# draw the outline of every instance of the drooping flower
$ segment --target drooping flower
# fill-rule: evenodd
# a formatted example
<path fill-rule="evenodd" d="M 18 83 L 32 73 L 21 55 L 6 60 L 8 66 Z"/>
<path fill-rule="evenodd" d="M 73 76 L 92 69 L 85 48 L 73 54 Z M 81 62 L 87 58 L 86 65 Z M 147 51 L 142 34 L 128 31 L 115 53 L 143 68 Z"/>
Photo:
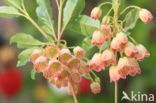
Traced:
<path fill-rule="evenodd" d="M 80 74 L 78 73 L 71 73 L 70 77 L 69 78 L 71 84 L 75 84 L 80 83 L 81 79 L 82 79 Z"/>
<path fill-rule="evenodd" d="M 85 53 L 84 54 L 84 49 L 78 46 L 73 49 L 74 54 L 77 58 L 82 59 L 84 57 Z"/>
<path fill-rule="evenodd" d="M 133 43 L 129 42 L 128 42 L 124 50 L 125 55 L 129 57 L 134 57 L 138 52 L 136 47 Z"/>
<path fill-rule="evenodd" d="M 111 66 L 109 69 L 110 82 L 115 82 L 119 80 L 120 78 L 120 76 L 118 72 L 117 66 Z"/>
<path fill-rule="evenodd" d="M 113 35 L 109 24 L 102 24 L 100 28 L 101 32 L 102 31 L 104 35 L 104 41 L 108 41 Z"/>
<path fill-rule="evenodd" d="M 85 63 L 81 63 L 79 70 L 79 73 L 82 74 L 88 74 L 90 72 L 90 68 L 88 64 Z"/>
<path fill-rule="evenodd" d="M 91 12 L 91 17 L 96 20 L 100 18 L 102 13 L 101 9 L 98 7 L 97 7 L 93 8 L 93 10 Z"/>
<path fill-rule="evenodd" d="M 55 77 L 53 73 L 50 73 L 48 69 L 43 72 L 43 76 L 47 79 L 51 79 Z"/>
<path fill-rule="evenodd" d="M 102 54 L 102 55 L 101 59 L 104 66 L 108 66 L 112 64 L 112 65 L 116 64 L 117 60 L 116 61 L 116 56 L 115 52 L 114 52 L 110 49 L 106 49 Z"/>
<path fill-rule="evenodd" d="M 141 74 L 141 70 L 139 65 L 136 59 L 134 58 L 129 58 L 129 60 L 132 66 L 131 70 L 129 72 L 130 77 L 131 76 L 135 76 L 137 74 Z"/>
<path fill-rule="evenodd" d="M 59 55 L 59 48 L 57 46 L 53 45 L 50 45 L 46 47 L 44 51 L 46 57 L 50 59 L 55 58 L 57 58 Z"/>
<path fill-rule="evenodd" d="M 47 58 L 43 56 L 41 56 L 37 58 L 34 63 L 34 67 L 37 73 L 38 72 L 42 72 L 46 71 L 48 63 L 47 60 Z"/>
<path fill-rule="evenodd" d="M 59 74 L 58 72 L 58 77 L 57 75 L 58 80 L 62 81 L 67 80 L 68 80 L 69 76 L 69 72 L 65 70 L 62 70 Z"/>
<path fill-rule="evenodd" d="M 46 68 L 50 71 L 49 72 L 57 76 L 62 70 L 62 65 L 60 61 L 56 60 L 52 60 L 54 59 L 50 60 L 49 65 L 48 63 L 48 68 Z"/>
<path fill-rule="evenodd" d="M 67 65 L 67 67 L 71 70 L 69 71 L 74 73 L 79 71 L 78 70 L 80 67 L 80 60 L 75 57 L 74 57 L 71 59 L 70 60 Z"/>
<path fill-rule="evenodd" d="M 140 66 L 139 65 L 136 59 L 134 58 L 123 57 L 119 59 L 118 66 L 118 71 L 121 77 L 121 78 L 125 79 L 127 75 L 134 76 L 137 74 L 140 74 L 141 72 Z"/>
<path fill-rule="evenodd" d="M 111 43 L 111 49 L 115 51 L 119 51 L 122 52 L 125 46 L 128 42 L 128 39 L 125 33 L 121 32 L 119 33 L 117 33 L 115 39 L 114 37 Z"/>
<path fill-rule="evenodd" d="M 92 82 L 90 86 L 92 93 L 97 94 L 101 92 L 101 88 L 100 83 L 96 82 L 93 82 L 93 84 Z"/>
<path fill-rule="evenodd" d="M 68 85 L 68 81 L 64 81 L 60 80 L 57 78 L 52 78 L 54 79 L 49 79 L 49 83 L 53 84 L 54 85 L 58 88 L 65 87 Z"/>
<path fill-rule="evenodd" d="M 121 57 L 118 62 L 117 68 L 118 68 L 119 75 L 120 75 L 122 79 L 126 79 L 126 77 L 129 73 L 129 71 L 130 71 L 132 67 L 131 62 L 130 62 L 128 57 Z"/>
<path fill-rule="evenodd" d="M 104 42 L 105 41 L 105 37 L 103 32 L 99 30 L 98 30 L 94 32 L 92 38 L 92 44 L 97 46 L 101 46 Z"/>
<path fill-rule="evenodd" d="M 35 50 L 32 54 L 29 59 L 31 62 L 35 62 L 36 59 L 43 54 L 43 51 L 41 50 Z"/>
<path fill-rule="evenodd" d="M 136 46 L 138 53 L 137 52 L 136 57 L 138 60 L 142 60 L 146 57 L 149 57 L 150 55 L 150 54 L 144 46 L 140 44 L 136 45 Z"/>
<path fill-rule="evenodd" d="M 60 53 L 59 54 L 59 58 L 58 56 L 59 61 L 65 64 L 67 64 L 72 57 L 71 53 L 70 53 L 69 49 L 61 49 Z"/>
<path fill-rule="evenodd" d="M 139 12 L 139 16 L 141 20 L 145 23 L 147 23 L 151 21 L 152 21 L 153 17 L 152 13 L 146 9 L 141 9 Z"/>
<path fill-rule="evenodd" d="M 89 64 L 90 68 L 98 72 L 104 69 L 105 69 L 103 65 L 102 64 L 101 57 L 101 53 L 95 53 L 91 60 Z"/>

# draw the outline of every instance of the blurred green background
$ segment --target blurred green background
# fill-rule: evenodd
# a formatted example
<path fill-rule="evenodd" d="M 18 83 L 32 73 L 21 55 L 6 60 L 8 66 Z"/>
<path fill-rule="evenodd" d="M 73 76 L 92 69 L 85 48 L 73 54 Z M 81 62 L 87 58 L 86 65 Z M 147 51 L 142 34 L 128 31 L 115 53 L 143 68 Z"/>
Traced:
<path fill-rule="evenodd" d="M 141 75 L 137 75 L 134 77 L 129 77 L 125 80 L 120 80 L 119 83 L 119 103 L 122 97 L 122 92 L 124 89 L 129 95 L 131 91 L 133 91 L 137 93 L 140 92 L 144 94 L 146 93 L 149 94 L 155 94 L 156 97 L 156 65 L 155 67 L 156 59 L 156 21 L 154 17 L 154 20 L 150 23 L 146 24 L 146 25 L 139 20 L 135 28 L 136 29 L 131 30 L 132 34 L 132 35 L 136 40 L 136 41 L 145 45 L 151 54 L 152 55 L 148 58 L 147 58 L 140 62 L 140 65 L 142 69 L 142 73 Z M 36 75 L 36 80 L 32 80 L 31 77 L 31 73 L 32 65 L 29 63 L 28 65 L 18 69 L 22 75 L 22 88 L 21 88 L 19 93 L 11 98 L 9 98 L 5 96 L 0 92 L 0 103 L 73 103 L 72 97 L 67 95 L 67 94 L 62 92 L 64 92 L 64 90 L 60 91 L 56 90 L 56 88 L 50 86 L 44 78 L 39 74 Z M 9 41 L 10 36 L 14 35 L 17 32 L 23 32 L 33 34 L 35 38 L 42 39 L 42 38 L 37 36 L 38 34 L 37 30 L 27 21 L 23 18 L 19 17 L 21 18 L 13 19 L 0 19 L 0 30 L 1 44 L 1 48 L 7 45 Z M 109 82 L 109 80 L 108 69 L 98 74 L 101 78 L 102 82 L 102 91 L 99 95 L 95 95 L 91 93 L 86 93 L 80 94 L 78 95 L 78 99 L 79 103 L 113 103 L 114 101 L 114 84 Z M 156 0 L 124 0 L 123 4 L 124 6 L 129 5 L 137 5 L 146 8 L 152 12 L 155 18 L 156 12 Z M 76 33 L 70 31 L 66 31 L 64 36 L 63 38 L 68 41 L 68 45 L 70 46 L 75 45 L 80 45 L 84 37 L 80 34 L 76 34 Z M 83 12 L 84 14 L 89 15 L 92 8 L 101 2 L 106 1 L 111 1 L 109 0 L 86 0 L 86 8 Z M 37 5 L 35 1 L 36 0 L 25 0 L 27 5 L 26 7 L 30 13 L 32 17 L 36 20 L 35 9 Z M 17 55 L 20 51 L 20 50 L 16 48 L 15 44 L 10 46 L 15 49 Z M 0 5 L 4 5 L 2 1 L 0 0 Z M 56 4 L 52 4 L 53 7 L 56 8 Z M 0 70 L 4 70 L 5 69 L 0 66 Z M 55 10 L 54 15 L 58 12 L 54 9 Z M 126 101 L 122 102 L 125 103 L 129 103 Z M 16 61 L 17 57 L 15 60 Z"/>

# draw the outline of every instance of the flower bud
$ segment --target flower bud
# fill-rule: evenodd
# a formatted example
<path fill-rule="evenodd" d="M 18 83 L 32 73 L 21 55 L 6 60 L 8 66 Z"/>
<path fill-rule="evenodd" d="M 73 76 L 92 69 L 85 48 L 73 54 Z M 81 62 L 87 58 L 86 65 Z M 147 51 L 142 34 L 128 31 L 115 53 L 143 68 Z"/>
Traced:
<path fill-rule="evenodd" d="M 142 60 L 146 57 L 149 57 L 150 55 L 150 54 L 144 46 L 140 44 L 139 43 L 136 47 L 138 52 L 136 55 L 136 57 L 138 60 Z"/>
<path fill-rule="evenodd" d="M 53 58 L 57 58 L 59 55 L 59 48 L 53 45 L 50 45 L 46 47 L 44 52 L 46 57 L 52 59 Z"/>
<path fill-rule="evenodd" d="M 75 47 L 73 51 L 75 56 L 80 59 L 82 59 L 83 58 L 85 54 L 84 53 L 84 49 L 78 46 L 76 47 Z"/>
<path fill-rule="evenodd" d="M 104 44 L 105 38 L 104 33 L 101 31 L 96 31 L 93 33 L 92 40 L 92 44 L 98 46 L 102 46 L 103 42 Z"/>
<path fill-rule="evenodd" d="M 69 49 L 62 49 L 60 52 L 60 54 L 58 58 L 60 62 L 65 63 L 63 64 L 67 64 L 72 57 L 71 53 L 70 53 Z"/>
<path fill-rule="evenodd" d="M 102 59 L 101 57 L 102 63 L 106 66 L 108 66 L 112 64 L 112 65 L 116 64 L 117 61 L 116 58 L 117 60 L 116 55 L 111 49 L 106 49 L 102 54 Z"/>
<path fill-rule="evenodd" d="M 34 67 L 37 73 L 38 72 L 42 72 L 46 71 L 48 63 L 47 60 L 47 58 L 43 56 L 41 56 L 37 58 L 34 63 Z"/>
<path fill-rule="evenodd" d="M 146 9 L 141 9 L 139 13 L 139 16 L 141 20 L 145 23 L 147 23 L 151 21 L 152 21 L 153 17 L 152 13 Z"/>
<path fill-rule="evenodd" d="M 31 62 L 35 62 L 36 59 L 43 54 L 42 50 L 35 50 L 32 54 L 29 59 Z"/>
<path fill-rule="evenodd" d="M 120 78 L 120 76 L 118 72 L 117 66 L 111 66 L 109 69 L 110 82 L 115 82 L 119 80 Z"/>
<path fill-rule="evenodd" d="M 103 25 L 107 24 L 107 26 L 110 22 L 110 16 L 104 16 L 102 20 L 102 24 L 105 24 Z"/>
<path fill-rule="evenodd" d="M 133 43 L 129 42 L 128 42 L 124 50 L 124 51 L 126 55 L 126 56 L 130 57 L 134 57 L 137 53 L 138 52 L 136 47 Z"/>
<path fill-rule="evenodd" d="M 97 82 L 93 82 L 93 84 L 92 82 L 90 86 L 92 93 L 97 94 L 101 92 L 101 87 L 99 83 Z"/>
<path fill-rule="evenodd" d="M 99 7 L 95 7 L 91 12 L 91 17 L 96 20 L 100 18 L 102 14 L 102 12 L 100 8 Z"/>
<path fill-rule="evenodd" d="M 100 53 L 95 53 L 91 60 L 90 61 L 89 65 L 91 69 L 92 69 L 98 72 L 104 69 L 105 69 L 103 65 L 102 66 L 101 55 Z"/>

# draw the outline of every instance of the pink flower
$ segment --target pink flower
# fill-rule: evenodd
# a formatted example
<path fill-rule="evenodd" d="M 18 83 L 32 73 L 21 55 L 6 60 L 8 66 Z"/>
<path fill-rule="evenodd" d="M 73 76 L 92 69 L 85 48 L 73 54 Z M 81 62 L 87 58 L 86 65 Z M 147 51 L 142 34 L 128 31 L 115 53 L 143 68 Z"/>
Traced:
<path fill-rule="evenodd" d="M 78 72 L 78 70 L 80 67 L 80 60 L 74 57 L 71 59 L 70 59 L 67 65 L 67 67 L 68 67 L 70 71 L 69 72 L 73 73 Z"/>
<path fill-rule="evenodd" d="M 152 21 L 153 17 L 152 13 L 146 9 L 141 9 L 139 13 L 139 16 L 141 20 L 145 23 L 147 23 L 151 21 Z"/>
<path fill-rule="evenodd" d="M 35 50 L 32 54 L 29 59 L 31 62 L 35 62 L 35 61 L 39 56 L 43 55 L 43 51 L 41 50 Z"/>
<path fill-rule="evenodd" d="M 97 82 L 93 82 L 93 84 L 92 82 L 90 86 L 92 93 L 97 94 L 101 92 L 101 87 L 99 83 Z"/>
<path fill-rule="evenodd" d="M 90 71 L 91 70 L 88 64 L 82 62 L 79 69 L 79 73 L 82 74 L 88 74 Z"/>
<path fill-rule="evenodd" d="M 102 13 L 101 9 L 99 7 L 95 7 L 91 12 L 91 17 L 96 20 L 100 18 Z"/>
<path fill-rule="evenodd" d="M 130 77 L 131 76 L 135 76 L 137 74 L 141 74 L 141 70 L 139 65 L 136 59 L 134 58 L 129 58 L 129 60 L 131 63 L 132 67 L 130 71 L 129 72 Z"/>
<path fill-rule="evenodd" d="M 100 29 L 103 33 L 105 38 L 104 37 L 104 41 L 108 41 L 113 35 L 111 31 L 110 25 L 108 24 L 102 24 L 100 28 Z"/>
<path fill-rule="evenodd" d="M 52 73 L 50 73 L 48 69 L 43 72 L 43 76 L 47 79 L 51 79 L 55 77 Z"/>
<path fill-rule="evenodd" d="M 99 31 L 95 31 L 93 34 L 92 39 L 92 44 L 98 46 L 102 46 L 103 42 L 104 44 L 105 38 L 104 33 L 103 32 L 98 30 Z"/>
<path fill-rule="evenodd" d="M 54 85 L 58 88 L 65 87 L 68 85 L 68 81 L 57 80 L 59 79 L 57 78 L 52 78 L 54 79 L 50 79 L 49 82 Z"/>
<path fill-rule="evenodd" d="M 43 56 L 41 56 L 37 58 L 34 63 L 34 67 L 37 73 L 38 72 L 42 72 L 46 71 L 48 63 L 47 60 L 47 58 Z"/>
<path fill-rule="evenodd" d="M 118 71 L 121 77 L 121 78 L 125 79 L 127 75 L 134 76 L 137 74 L 141 74 L 141 70 L 137 61 L 135 58 L 131 58 L 123 57 L 119 59 L 118 66 Z"/>
<path fill-rule="evenodd" d="M 115 82 L 119 80 L 120 78 L 120 76 L 118 72 L 117 66 L 111 66 L 109 69 L 110 82 Z"/>
<path fill-rule="evenodd" d="M 129 58 L 125 57 L 123 57 L 119 59 L 117 69 L 118 67 L 118 71 L 122 79 L 126 79 L 126 77 L 129 73 L 130 69 L 131 71 L 132 66 L 130 61 Z"/>
<path fill-rule="evenodd" d="M 104 69 L 104 65 L 103 67 L 101 59 L 101 54 L 99 53 L 95 53 L 91 60 L 89 64 L 90 68 L 98 72 Z"/>
<path fill-rule="evenodd" d="M 62 71 L 62 63 L 61 65 L 60 61 L 56 60 L 52 60 L 54 59 L 50 60 L 50 61 L 48 65 L 48 71 L 52 74 L 56 76 Z"/>
<path fill-rule="evenodd" d="M 62 81 L 67 80 L 68 80 L 69 74 L 69 72 L 65 70 L 61 70 L 63 71 L 59 72 L 57 76 L 58 80 Z"/>
<path fill-rule="evenodd" d="M 70 53 L 69 49 L 61 49 L 60 53 L 59 54 L 59 58 L 58 56 L 59 61 L 65 64 L 67 64 L 72 57 L 71 53 Z"/>
<path fill-rule="evenodd" d="M 112 65 L 116 64 L 116 54 L 110 49 L 106 49 L 102 54 L 101 61 L 102 59 L 102 63 L 106 66 L 110 66 L 108 65 L 114 64 Z"/>
<path fill-rule="evenodd" d="M 53 45 L 50 45 L 46 47 L 44 51 L 46 57 L 50 59 L 55 58 L 57 58 L 59 55 L 59 48 L 57 46 Z"/>
<path fill-rule="evenodd" d="M 136 47 L 133 43 L 129 42 L 128 42 L 124 50 L 124 51 L 126 55 L 126 56 L 130 57 L 134 57 L 137 53 L 138 52 Z"/>
<path fill-rule="evenodd" d="M 77 58 L 82 59 L 84 57 L 85 53 L 84 54 L 84 49 L 78 46 L 73 49 L 74 54 Z"/>
<path fill-rule="evenodd" d="M 128 39 L 125 33 L 122 32 L 118 33 L 117 32 L 115 39 L 114 37 L 111 43 L 111 49 L 115 51 L 123 51 L 124 48 L 128 41 Z"/>
<path fill-rule="evenodd" d="M 136 46 L 138 53 L 137 52 L 136 57 L 138 60 L 142 60 L 146 57 L 149 57 L 150 55 L 150 54 L 143 45 L 139 44 Z"/>
<path fill-rule="evenodd" d="M 70 83 L 73 84 L 75 84 L 80 83 L 81 79 L 82 79 L 80 74 L 78 73 L 73 73 L 72 75 L 71 73 L 69 80 L 70 78 Z"/>

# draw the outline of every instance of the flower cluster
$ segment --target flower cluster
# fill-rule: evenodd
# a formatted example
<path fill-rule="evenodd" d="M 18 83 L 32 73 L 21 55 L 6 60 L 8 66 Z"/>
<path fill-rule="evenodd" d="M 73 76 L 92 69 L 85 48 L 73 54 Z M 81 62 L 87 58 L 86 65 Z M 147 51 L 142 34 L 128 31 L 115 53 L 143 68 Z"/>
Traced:
<path fill-rule="evenodd" d="M 90 71 L 89 65 L 82 60 L 84 57 L 84 50 L 80 47 L 78 46 L 73 49 L 74 55 L 72 54 L 68 48 L 60 48 L 52 44 L 45 47 L 44 50 L 38 50 L 34 51 L 30 57 L 30 61 L 33 63 L 35 71 L 38 72 L 42 72 L 44 77 L 49 80 L 50 83 L 54 85 L 58 88 L 65 87 L 69 86 L 69 84 L 73 86 L 73 88 L 76 88 L 72 85 L 77 85 L 80 81 L 83 75 L 89 73 Z"/>
<path fill-rule="evenodd" d="M 105 67 L 111 66 L 109 68 L 110 81 L 113 82 L 115 82 L 119 80 L 120 79 L 126 79 L 126 77 L 127 75 L 134 76 L 141 73 L 141 70 L 138 61 L 140 61 L 144 59 L 145 57 L 149 57 L 151 55 L 150 54 L 142 44 L 138 44 L 133 38 L 127 35 L 126 34 L 124 31 L 120 30 L 115 31 L 114 29 L 114 25 L 112 28 L 111 25 L 110 20 L 108 16 L 105 16 L 102 21 L 100 28 L 93 33 L 92 38 L 92 44 L 97 46 L 100 48 L 102 47 L 105 42 L 106 42 L 110 45 L 107 48 L 101 51 L 101 50 L 97 53 L 95 53 L 89 63 L 90 68 L 98 72 L 105 69 Z M 141 20 L 145 23 L 150 22 L 153 18 L 152 14 L 147 10 L 145 9 L 140 9 L 139 15 Z M 102 12 L 100 8 L 97 7 L 93 9 L 91 13 L 91 17 L 94 19 L 100 19 L 101 13 Z M 95 84 L 90 87 L 94 87 Z M 119 26 L 121 25 L 116 24 Z"/>

